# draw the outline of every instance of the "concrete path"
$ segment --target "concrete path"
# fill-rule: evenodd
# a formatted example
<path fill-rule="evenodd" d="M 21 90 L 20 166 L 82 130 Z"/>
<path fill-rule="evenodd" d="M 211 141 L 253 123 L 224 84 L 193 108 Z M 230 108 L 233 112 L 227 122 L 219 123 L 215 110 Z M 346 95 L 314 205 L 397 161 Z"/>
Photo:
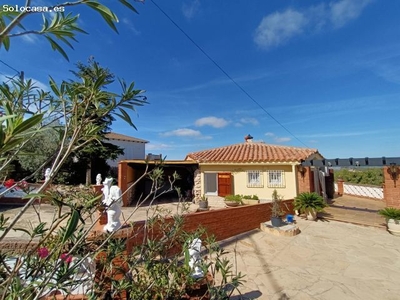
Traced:
<path fill-rule="evenodd" d="M 235 268 L 247 275 L 247 281 L 241 290 L 243 298 L 236 297 L 232 299 L 291 299 L 295 300 L 318 299 L 329 300 L 380 299 L 391 300 L 400 299 L 400 237 L 393 236 L 383 230 L 371 227 L 366 227 L 332 221 L 322 221 L 312 222 L 297 218 L 297 224 L 301 230 L 300 234 L 294 237 L 285 237 L 277 236 L 258 230 L 227 240 L 223 242 L 232 262 L 236 262 Z"/>
<path fill-rule="evenodd" d="M 320 220 L 316 222 L 306 221 L 297 217 L 296 221 L 302 233 L 294 237 L 284 237 L 272 235 L 259 230 L 254 230 L 250 232 L 222 242 L 235 269 L 245 274 L 247 281 L 241 289 L 243 297 L 236 296 L 231 299 L 264 299 L 281 300 L 286 299 L 305 300 L 310 299 L 337 300 L 356 299 L 371 300 L 380 299 L 391 300 L 400 299 L 400 237 L 392 236 L 384 230 L 372 227 L 360 226 L 327 220 Z M 53 209 L 50 205 L 43 205 L 41 209 L 43 220 L 50 221 Z M 19 211 L 19 207 L 9 208 L 2 207 L 1 212 L 8 216 L 12 217 Z M 143 219 L 146 215 L 148 207 L 142 207 L 134 215 L 134 221 Z M 23 222 L 32 221 L 35 217 L 35 212 L 30 209 L 24 217 Z M 161 204 L 161 206 L 175 211 L 180 209 L 177 203 Z M 125 217 L 132 212 L 132 208 L 123 208 L 123 213 Z M 11 231 L 15 239 L 22 239 L 21 233 Z M 189 211 L 194 211 L 198 205 L 189 204 Z"/>
<path fill-rule="evenodd" d="M 386 206 L 384 200 L 377 200 L 344 195 L 344 196 L 335 198 L 329 201 L 329 207 L 325 208 L 325 213 L 320 214 L 324 219 L 333 220 L 355 224 L 368 226 L 372 226 L 384 229 L 386 228 L 385 219 L 377 213 Z"/>

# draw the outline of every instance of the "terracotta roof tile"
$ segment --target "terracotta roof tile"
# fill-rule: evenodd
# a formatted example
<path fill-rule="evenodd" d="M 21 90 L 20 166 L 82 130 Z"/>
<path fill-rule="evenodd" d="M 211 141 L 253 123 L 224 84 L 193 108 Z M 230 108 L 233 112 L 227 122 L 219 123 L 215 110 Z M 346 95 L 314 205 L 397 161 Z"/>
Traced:
<path fill-rule="evenodd" d="M 320 155 L 316 149 L 305 148 L 285 146 L 273 145 L 263 143 L 251 142 L 242 143 L 206 150 L 190 153 L 186 156 L 185 160 L 194 160 L 201 163 L 236 163 L 259 162 L 292 162 L 304 160 L 315 154 Z"/>

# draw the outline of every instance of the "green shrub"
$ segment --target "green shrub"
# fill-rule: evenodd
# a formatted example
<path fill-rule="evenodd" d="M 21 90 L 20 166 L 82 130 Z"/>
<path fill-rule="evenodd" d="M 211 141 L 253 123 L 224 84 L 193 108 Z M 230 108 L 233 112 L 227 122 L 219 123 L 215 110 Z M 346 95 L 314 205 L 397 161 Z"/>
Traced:
<path fill-rule="evenodd" d="M 389 207 L 387 207 L 383 209 L 378 211 L 379 214 L 387 219 L 393 219 L 398 221 L 399 219 L 400 221 L 400 209 Z"/>
<path fill-rule="evenodd" d="M 322 197 L 316 193 L 315 192 L 309 193 L 311 192 L 303 192 L 298 195 L 294 200 L 294 208 L 295 210 L 299 210 L 301 213 L 305 213 L 308 209 L 314 209 L 317 211 L 323 211 L 323 208 L 327 206 L 326 205 Z"/>
<path fill-rule="evenodd" d="M 379 168 L 357 169 L 358 170 L 350 169 L 345 169 L 335 170 L 334 175 L 335 183 L 339 177 L 340 178 L 349 183 L 362 184 L 380 186 L 382 185 L 384 181 L 383 172 L 383 168 Z"/>
<path fill-rule="evenodd" d="M 226 200 L 224 201 L 229 201 L 240 202 L 241 204 L 242 197 L 241 195 L 226 195 L 224 199 Z"/>
<path fill-rule="evenodd" d="M 259 200 L 259 197 L 256 195 L 242 195 L 241 197 L 242 199 L 255 200 Z"/>

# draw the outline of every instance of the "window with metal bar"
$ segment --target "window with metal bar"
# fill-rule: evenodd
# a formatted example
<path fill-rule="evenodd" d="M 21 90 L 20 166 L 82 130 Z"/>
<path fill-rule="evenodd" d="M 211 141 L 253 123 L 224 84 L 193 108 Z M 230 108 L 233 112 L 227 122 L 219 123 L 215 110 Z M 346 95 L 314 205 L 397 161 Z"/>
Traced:
<path fill-rule="evenodd" d="M 268 173 L 268 187 L 280 188 L 284 188 L 285 186 L 285 179 L 284 174 L 285 174 L 283 170 L 269 170 Z"/>
<path fill-rule="evenodd" d="M 250 170 L 252 171 L 247 171 L 247 187 L 263 187 L 263 172 L 258 170 Z"/>

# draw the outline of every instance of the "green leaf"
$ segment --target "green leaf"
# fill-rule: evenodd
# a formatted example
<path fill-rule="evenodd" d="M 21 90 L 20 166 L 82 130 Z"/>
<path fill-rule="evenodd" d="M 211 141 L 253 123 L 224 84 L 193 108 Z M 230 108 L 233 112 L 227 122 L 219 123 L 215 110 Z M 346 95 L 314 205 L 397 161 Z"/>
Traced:
<path fill-rule="evenodd" d="M 124 0 L 119 0 L 120 4 L 121 3 L 128 8 L 136 13 L 138 13 L 138 12 L 128 1 Z"/>
<path fill-rule="evenodd" d="M 10 47 L 10 40 L 8 36 L 5 36 L 3 39 L 3 44 L 6 51 L 8 51 Z"/>
<path fill-rule="evenodd" d="M 4 153 L 8 151 L 16 149 L 22 143 L 24 139 L 22 138 L 15 138 L 12 140 L 10 140 L 5 143 L 0 149 L 0 154 Z"/>
<path fill-rule="evenodd" d="M 37 235 L 41 235 L 45 233 L 45 232 L 49 230 L 45 228 L 46 223 L 44 222 L 42 222 L 36 226 L 33 230 L 32 234 L 35 236 Z"/>
<path fill-rule="evenodd" d="M 45 34 L 45 38 L 50 42 L 51 46 L 54 51 L 58 51 L 68 62 L 69 60 L 69 59 L 66 53 L 59 44 L 58 44 L 50 37 L 46 35 Z"/>
<path fill-rule="evenodd" d="M 50 87 L 54 93 L 55 95 L 60 97 L 63 94 L 61 94 L 59 89 L 54 79 L 50 76 L 50 80 L 49 81 Z"/>
<path fill-rule="evenodd" d="M 30 118 L 25 120 L 20 124 L 14 128 L 13 133 L 15 135 L 19 134 L 27 130 L 31 129 L 37 125 L 41 122 L 43 118 L 43 114 L 36 114 Z"/>
<path fill-rule="evenodd" d="M 79 218 L 79 213 L 77 210 L 73 209 L 71 216 L 69 219 L 67 224 L 67 228 L 64 234 L 62 241 L 62 243 L 65 243 L 73 234 L 78 224 Z"/>
<path fill-rule="evenodd" d="M 0 119 L 0 123 L 4 121 L 5 120 L 16 117 L 16 116 L 14 113 L 13 115 L 9 115 L 1 116 Z"/>
<path fill-rule="evenodd" d="M 26 233 L 31 237 L 35 236 L 33 234 L 33 232 L 32 234 L 29 230 L 22 228 L 13 228 L 14 231 L 21 231 Z"/>
<path fill-rule="evenodd" d="M 123 114 L 121 115 L 116 113 L 116 115 L 123 119 L 126 122 L 131 126 L 133 127 L 137 130 L 136 126 L 132 123 L 132 121 L 130 117 L 124 109 L 120 108 L 119 107 L 119 111 Z"/>
<path fill-rule="evenodd" d="M 118 33 L 118 31 L 114 23 L 114 22 L 118 22 L 118 19 L 116 15 L 107 7 L 97 2 L 90 1 L 86 1 L 85 4 L 100 13 L 100 14 L 106 22 L 114 31 Z"/>

